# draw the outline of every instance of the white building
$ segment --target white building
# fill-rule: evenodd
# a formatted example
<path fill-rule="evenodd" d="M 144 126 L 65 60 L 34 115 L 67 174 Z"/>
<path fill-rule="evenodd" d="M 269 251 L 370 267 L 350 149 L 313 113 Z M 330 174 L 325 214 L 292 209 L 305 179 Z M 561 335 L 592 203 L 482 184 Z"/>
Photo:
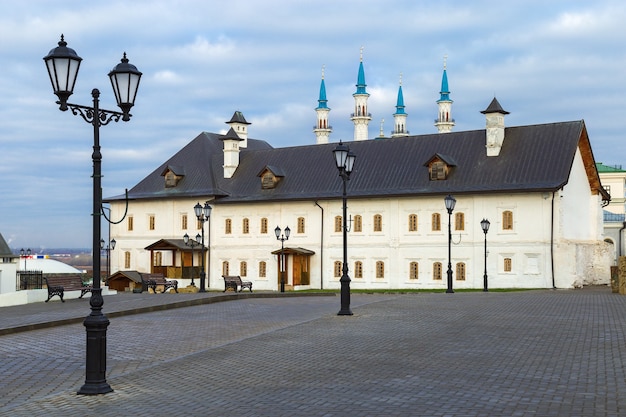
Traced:
<path fill-rule="evenodd" d="M 451 260 L 455 288 L 482 288 L 485 265 L 483 218 L 489 219 L 487 270 L 490 288 L 566 288 L 595 283 L 608 284 L 612 254 L 602 235 L 602 203 L 610 198 L 601 185 L 584 121 L 575 121 L 515 127 L 505 127 L 505 112 L 495 98 L 485 111 L 487 129 L 459 132 L 438 128 L 443 133 L 372 140 L 362 137 L 368 121 L 363 63 L 361 59 L 355 100 L 355 141 L 348 143 L 357 160 L 347 186 L 349 216 L 348 265 L 352 288 L 445 288 L 448 259 L 448 217 L 443 198 L 450 193 L 458 200 L 451 216 L 452 237 Z M 194 238 L 201 230 L 192 207 L 207 202 L 213 207 L 210 219 L 204 228 L 209 289 L 224 289 L 222 275 L 240 275 L 260 290 L 278 290 L 280 246 L 273 229 L 289 227 L 292 232 L 285 244 L 288 289 L 339 288 L 343 255 L 342 224 L 342 183 L 331 152 L 338 144 L 325 142 L 330 130 L 317 133 L 317 144 L 275 149 L 265 141 L 248 138 L 248 123 L 240 112 L 235 112 L 226 135 L 203 132 L 129 191 L 128 213 L 124 222 L 110 227 L 117 244 L 111 255 L 112 270 L 159 272 L 188 284 L 193 250 L 180 242 L 185 233 Z M 322 80 L 318 110 L 318 128 L 329 129 L 325 87 Z M 109 197 L 113 219 L 125 213 L 124 196 Z M 197 246 L 192 259 L 196 272 L 202 261 Z M 450 107 L 446 107 L 447 126 L 451 128 Z M 447 105 L 451 104 L 447 91 L 442 91 Z"/>

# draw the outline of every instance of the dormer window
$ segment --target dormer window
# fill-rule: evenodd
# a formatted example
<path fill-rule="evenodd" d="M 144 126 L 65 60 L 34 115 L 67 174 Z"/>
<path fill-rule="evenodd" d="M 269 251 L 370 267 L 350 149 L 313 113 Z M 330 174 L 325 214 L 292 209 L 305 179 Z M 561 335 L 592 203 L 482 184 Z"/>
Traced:
<path fill-rule="evenodd" d="M 451 173 L 456 164 L 451 158 L 440 154 L 436 154 L 428 160 L 424 165 L 424 166 L 428 167 L 429 173 L 429 180 L 434 181 L 446 180 Z"/>
<path fill-rule="evenodd" d="M 180 167 L 168 166 L 161 174 L 164 178 L 164 182 L 165 188 L 172 188 L 177 186 L 179 182 L 184 176 L 184 170 Z"/>
<path fill-rule="evenodd" d="M 258 175 L 261 179 L 261 185 L 262 189 L 274 189 L 284 176 L 281 169 L 277 167 L 273 166 L 266 166 Z"/>

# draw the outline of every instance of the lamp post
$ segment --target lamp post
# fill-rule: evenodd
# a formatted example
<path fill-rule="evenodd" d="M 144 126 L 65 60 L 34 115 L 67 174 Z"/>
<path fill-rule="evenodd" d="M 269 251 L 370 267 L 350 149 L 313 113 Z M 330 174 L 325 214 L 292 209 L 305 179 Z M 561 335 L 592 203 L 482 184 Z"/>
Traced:
<path fill-rule="evenodd" d="M 106 381 L 106 331 L 110 321 L 102 312 L 103 301 L 101 286 L 99 246 L 101 237 L 102 193 L 101 186 L 101 157 L 99 135 L 100 126 L 108 125 L 111 121 L 129 121 L 131 117 L 129 110 L 133 107 L 142 73 L 133 65 L 128 62 L 125 52 L 121 61 L 108 74 L 117 102 L 122 112 L 99 109 L 99 89 L 92 89 L 93 107 L 67 103 L 68 98 L 72 95 L 80 65 L 82 60 L 73 49 L 68 48 L 62 34 L 58 46 L 50 51 L 44 58 L 54 93 L 59 98 L 57 102 L 61 111 L 71 110 L 73 115 L 80 115 L 84 121 L 93 126 L 94 143 L 92 156 L 93 166 L 93 210 L 92 214 L 93 226 L 92 254 L 93 264 L 93 290 L 90 298 L 91 314 L 84 320 L 87 336 L 86 351 L 86 373 L 85 384 L 79 389 L 78 394 L 89 395 L 103 394 L 114 391 Z"/>
<path fill-rule="evenodd" d="M 447 195 L 444 199 L 446 209 L 449 215 L 448 230 L 448 258 L 447 281 L 447 288 L 446 293 L 454 293 L 453 286 L 453 275 L 451 263 L 451 245 L 452 241 L 451 224 L 451 215 L 454 209 L 456 203 L 456 199 L 451 195 Z"/>
<path fill-rule="evenodd" d="M 29 247 L 26 251 L 22 248 L 21 250 L 20 248 L 20 255 L 23 259 L 24 257 L 24 271 L 28 270 L 27 269 L 26 267 L 27 259 L 31 254 L 31 250 Z"/>
<path fill-rule="evenodd" d="M 342 275 L 340 279 L 341 287 L 341 308 L 337 315 L 351 315 L 353 314 L 350 308 L 350 278 L 348 274 L 347 253 L 347 200 L 346 185 L 354 166 L 356 155 L 353 153 L 340 141 L 339 145 L 333 150 L 336 165 L 339 171 L 339 175 L 342 179 L 343 183 L 343 193 L 342 197 L 343 203 L 343 256 Z"/>
<path fill-rule="evenodd" d="M 484 274 L 483 279 L 484 277 L 484 282 L 483 292 L 488 292 L 488 286 L 487 263 L 487 235 L 490 225 L 489 219 L 483 219 L 480 223 L 482 229 L 484 233 Z"/>
<path fill-rule="evenodd" d="M 194 206 L 194 211 L 198 221 L 201 222 L 202 233 L 201 236 L 201 241 L 202 263 L 200 279 L 200 287 L 199 292 L 206 292 L 205 285 L 206 273 L 205 269 L 204 254 L 204 223 L 209 220 L 212 208 L 206 201 L 203 207 L 199 202 Z M 210 246 L 209 249 L 210 252 Z M 210 270 L 210 264 L 209 267 Z"/>
<path fill-rule="evenodd" d="M 284 233 L 285 234 L 281 235 L 281 230 L 279 226 L 274 229 L 277 240 L 281 240 L 281 246 L 280 261 L 279 263 L 281 280 L 280 281 L 281 286 L 280 292 L 283 293 L 285 292 L 285 283 L 284 274 L 285 270 L 284 253 L 284 241 L 289 239 L 290 233 L 290 229 L 288 226 L 284 229 Z"/>
<path fill-rule="evenodd" d="M 191 278 L 191 286 L 195 286 L 193 268 L 194 270 L 193 259 L 194 259 L 193 254 L 194 247 L 200 245 L 201 234 L 196 234 L 196 240 L 190 240 L 190 239 L 187 233 L 183 236 L 184 244 L 191 247 L 191 268 L 190 272 Z"/>
<path fill-rule="evenodd" d="M 110 251 L 114 249 L 116 243 L 115 239 L 112 239 L 109 244 L 105 247 L 105 243 L 104 239 L 100 239 L 100 244 L 101 250 L 105 250 L 106 256 L 106 276 L 105 281 L 108 285 L 108 279 L 110 276 Z"/>

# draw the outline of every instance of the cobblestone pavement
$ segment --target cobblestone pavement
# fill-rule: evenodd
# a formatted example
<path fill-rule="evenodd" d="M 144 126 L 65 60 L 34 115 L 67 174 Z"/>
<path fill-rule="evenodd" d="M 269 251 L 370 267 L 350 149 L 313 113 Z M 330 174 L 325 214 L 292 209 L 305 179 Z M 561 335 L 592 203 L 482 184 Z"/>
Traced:
<path fill-rule="evenodd" d="M 244 297 L 237 300 L 114 317 L 108 330 L 107 381 L 115 391 L 106 395 L 84 396 L 75 394 L 84 381 L 85 329 L 78 323 L 0 335 L 0 415 L 24 416 L 386 416 L 626 416 L 626 297 L 611 293 L 608 287 L 579 289 L 492 293 L 352 294 L 353 316 L 338 316 L 340 297 Z M 88 303 L 69 302 L 51 307 L 83 310 Z M 105 297 L 105 313 L 117 305 L 120 295 Z M 0 325 L 20 307 L 0 310 Z M 153 295 L 149 302 L 175 300 L 168 295 Z"/>

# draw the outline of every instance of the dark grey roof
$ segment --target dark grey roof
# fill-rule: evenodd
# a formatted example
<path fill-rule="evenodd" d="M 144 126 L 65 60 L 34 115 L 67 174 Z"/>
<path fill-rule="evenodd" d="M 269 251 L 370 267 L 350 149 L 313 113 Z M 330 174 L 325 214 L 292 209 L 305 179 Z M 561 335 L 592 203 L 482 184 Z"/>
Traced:
<path fill-rule="evenodd" d="M 482 114 L 492 113 L 496 113 L 509 114 L 509 112 L 505 111 L 495 97 L 494 97 L 490 104 L 489 105 L 485 110 L 481 111 Z"/>
<path fill-rule="evenodd" d="M 7 258 L 17 258 L 18 256 L 19 255 L 14 255 L 11 250 L 1 233 L 0 234 L 0 257 Z"/>
<path fill-rule="evenodd" d="M 252 123 L 247 122 L 241 111 L 235 111 L 229 122 L 225 122 L 228 124 L 235 123 L 240 123 L 249 125 Z"/>
<path fill-rule="evenodd" d="M 592 188 L 601 188 L 583 121 L 567 122 L 506 128 L 504 142 L 499 157 L 487 157 L 485 148 L 486 130 L 466 131 L 344 143 L 356 154 L 356 161 L 346 189 L 351 197 L 374 197 L 499 192 L 553 191 L 564 186 L 568 181 L 576 150 L 580 143 L 587 147 L 582 157 L 589 159 L 585 164 Z M 129 198 L 166 198 L 198 196 L 204 198 L 215 196 L 217 203 L 336 198 L 341 196 L 342 184 L 332 153 L 336 143 L 280 148 L 272 148 L 265 142 L 248 139 L 248 148 L 241 150 L 239 166 L 231 179 L 223 178 L 223 151 L 219 135 L 203 133 L 129 191 Z M 454 164 L 446 180 L 431 181 L 426 164 L 435 154 Z M 160 173 L 167 165 L 183 165 L 186 174 L 177 187 L 166 189 Z M 258 175 L 266 166 L 283 176 L 274 189 L 263 189 Z"/>

